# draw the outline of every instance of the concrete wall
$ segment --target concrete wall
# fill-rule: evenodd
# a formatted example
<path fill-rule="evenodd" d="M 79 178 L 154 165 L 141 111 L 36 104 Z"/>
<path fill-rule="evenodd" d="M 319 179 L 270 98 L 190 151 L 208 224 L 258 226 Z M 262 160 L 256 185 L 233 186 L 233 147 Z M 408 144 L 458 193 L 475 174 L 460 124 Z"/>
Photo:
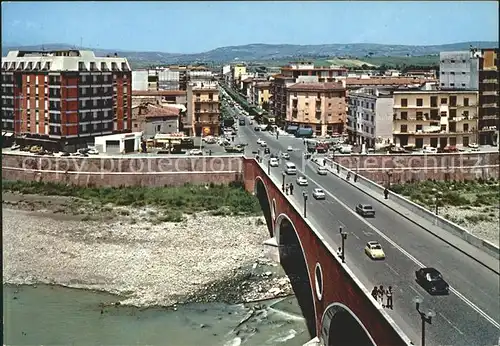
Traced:
<path fill-rule="evenodd" d="M 499 178 L 499 166 L 500 162 L 498 153 L 492 152 L 476 152 L 472 153 L 443 154 L 425 155 L 405 154 L 407 155 L 335 155 L 334 160 L 343 166 L 358 172 L 361 175 L 378 183 L 386 184 L 388 180 L 388 171 L 392 172 L 391 182 L 398 183 L 408 182 L 414 180 L 419 181 L 431 179 L 440 180 L 465 180 Z"/>
<path fill-rule="evenodd" d="M 459 51 L 455 52 L 440 52 L 440 83 L 442 87 L 456 89 L 467 89 L 478 90 L 478 83 L 479 59 L 471 57 L 471 53 L 468 51 Z"/>
<path fill-rule="evenodd" d="M 86 158 L 72 157 L 58 157 L 6 154 L 2 154 L 2 169 L 3 179 L 8 180 L 43 181 L 58 182 L 89 186 L 151 186 L 182 185 L 186 183 L 229 183 L 243 178 L 243 157 L 230 156 L 220 157 L 213 156 L 209 157 L 146 157 L 90 157 Z"/>

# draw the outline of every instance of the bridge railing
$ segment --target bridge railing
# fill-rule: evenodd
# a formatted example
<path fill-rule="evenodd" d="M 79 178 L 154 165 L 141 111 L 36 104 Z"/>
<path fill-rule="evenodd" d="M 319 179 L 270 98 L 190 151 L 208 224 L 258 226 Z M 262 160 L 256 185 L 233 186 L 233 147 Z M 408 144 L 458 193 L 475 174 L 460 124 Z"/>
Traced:
<path fill-rule="evenodd" d="M 403 208 L 414 214 L 419 216 L 432 223 L 436 226 L 464 240 L 468 243 L 489 254 L 497 259 L 500 259 L 500 248 L 494 244 L 490 242 L 477 237 L 464 228 L 434 213 L 399 194 L 389 191 L 389 198 L 397 203 Z M 356 184 L 351 184 L 363 190 L 363 186 L 383 196 L 384 196 L 385 187 L 377 183 L 358 174 Z M 346 175 L 350 172 L 352 178 L 356 172 L 329 159 L 324 159 L 332 168 L 334 173 L 337 172 L 337 166 L 339 166 L 339 173 Z M 412 217 L 398 210 L 391 208 L 404 217 L 413 222 Z M 383 199 L 380 201 L 383 203 Z M 429 229 L 428 231 L 432 233 Z"/>

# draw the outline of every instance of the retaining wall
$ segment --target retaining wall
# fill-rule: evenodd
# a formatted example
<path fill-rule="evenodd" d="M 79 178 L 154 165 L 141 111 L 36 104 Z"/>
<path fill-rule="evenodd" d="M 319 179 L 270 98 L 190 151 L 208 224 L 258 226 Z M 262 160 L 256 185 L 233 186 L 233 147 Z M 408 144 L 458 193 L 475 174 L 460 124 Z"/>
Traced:
<path fill-rule="evenodd" d="M 345 167 L 356 171 L 361 175 L 373 181 L 386 184 L 388 180 L 387 172 L 391 171 L 391 182 L 398 183 L 402 183 L 412 181 L 421 181 L 430 179 L 441 180 L 465 180 L 499 178 L 499 169 L 500 161 L 498 152 L 474 152 L 470 153 L 464 153 L 421 155 L 410 154 L 396 155 L 381 155 L 377 154 L 363 155 L 335 155 L 333 160 Z"/>
<path fill-rule="evenodd" d="M 2 175 L 4 180 L 16 180 L 35 181 L 58 182 L 89 186 L 156 186 L 210 183 L 226 184 L 236 180 L 242 180 L 243 168 L 243 156 L 228 156 L 190 157 L 184 156 L 158 157 L 62 157 L 40 156 L 4 153 L 2 157 Z"/>

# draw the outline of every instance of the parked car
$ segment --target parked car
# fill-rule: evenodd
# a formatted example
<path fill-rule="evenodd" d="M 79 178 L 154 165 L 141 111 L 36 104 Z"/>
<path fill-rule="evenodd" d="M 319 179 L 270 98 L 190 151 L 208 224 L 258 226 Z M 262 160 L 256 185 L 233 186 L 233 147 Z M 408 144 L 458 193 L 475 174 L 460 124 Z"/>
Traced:
<path fill-rule="evenodd" d="M 368 241 L 366 245 L 364 250 L 367 255 L 372 259 L 376 260 L 377 259 L 385 259 L 385 254 L 380 244 L 376 241 Z"/>
<path fill-rule="evenodd" d="M 452 145 L 448 146 L 447 146 L 443 148 L 443 152 L 446 153 L 451 153 L 458 152 L 458 148 L 455 146 L 450 146 Z"/>
<path fill-rule="evenodd" d="M 255 126 L 254 129 L 254 131 L 260 131 L 261 129 L 259 126 Z"/>
<path fill-rule="evenodd" d="M 293 151 L 293 147 L 292 146 L 288 146 L 287 149 L 287 151 Z"/>
<path fill-rule="evenodd" d="M 297 177 L 296 181 L 297 185 L 302 186 L 307 186 L 308 184 L 308 182 L 306 178 L 302 176 L 298 176 L 300 177 Z"/>
<path fill-rule="evenodd" d="M 313 197 L 318 200 L 327 198 L 326 197 L 325 193 L 322 189 L 318 188 L 315 188 L 312 193 Z"/>
<path fill-rule="evenodd" d="M 365 204 L 358 204 L 356 207 L 356 212 L 362 216 L 365 217 L 374 217 L 375 215 L 375 211 L 371 205 Z"/>
<path fill-rule="evenodd" d="M 203 152 L 199 149 L 192 149 L 189 151 L 189 155 L 198 156 L 204 155 L 203 154 Z"/>
<path fill-rule="evenodd" d="M 261 141 L 260 144 L 261 147 L 267 147 L 267 143 L 265 141 Z"/>
<path fill-rule="evenodd" d="M 272 167 L 277 167 L 279 166 L 279 162 L 277 158 L 271 158 L 269 161 L 269 165 Z"/>
<path fill-rule="evenodd" d="M 423 148 L 423 153 L 429 153 L 433 154 L 437 153 L 437 148 L 432 147 L 428 146 L 427 146 Z"/>
<path fill-rule="evenodd" d="M 419 285 L 431 294 L 449 294 L 449 284 L 443 279 L 442 275 L 439 271 L 434 268 L 426 267 L 428 268 L 422 268 L 416 271 L 415 272 L 416 280 Z"/>
<path fill-rule="evenodd" d="M 29 150 L 31 154 L 32 153 L 40 153 L 38 152 L 43 151 L 43 148 L 40 146 L 38 146 L 34 145 L 36 146 L 31 146 Z"/>
<path fill-rule="evenodd" d="M 87 154 L 92 155 L 98 155 L 99 153 L 99 151 L 94 148 L 92 148 L 88 150 Z"/>
<path fill-rule="evenodd" d="M 264 154 L 269 154 L 270 152 L 270 150 L 267 146 L 264 150 Z"/>
<path fill-rule="evenodd" d="M 317 174 L 322 175 L 327 175 L 328 170 L 327 169 L 326 167 L 322 166 L 318 166 L 317 169 Z"/>
<path fill-rule="evenodd" d="M 12 150 L 16 150 L 21 148 L 21 146 L 17 144 L 13 144 L 10 149 Z"/>

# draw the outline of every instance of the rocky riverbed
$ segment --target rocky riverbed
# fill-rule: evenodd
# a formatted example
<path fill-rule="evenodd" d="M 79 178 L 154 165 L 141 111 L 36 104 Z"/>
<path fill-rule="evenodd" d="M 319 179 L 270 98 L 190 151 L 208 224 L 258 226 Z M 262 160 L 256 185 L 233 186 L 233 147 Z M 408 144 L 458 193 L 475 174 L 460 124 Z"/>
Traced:
<path fill-rule="evenodd" d="M 186 215 L 178 222 L 162 222 L 161 210 L 151 208 L 131 208 L 93 205 L 88 202 L 72 198 L 39 196 L 3 193 L 3 282 L 13 284 L 55 284 L 69 287 L 98 290 L 120 295 L 123 299 L 120 304 L 139 306 L 171 306 L 191 302 L 219 302 L 236 303 L 263 300 L 292 294 L 291 285 L 279 266 L 268 258 L 263 241 L 268 238 L 268 230 L 262 217 L 243 217 L 215 216 L 204 213 Z"/>

